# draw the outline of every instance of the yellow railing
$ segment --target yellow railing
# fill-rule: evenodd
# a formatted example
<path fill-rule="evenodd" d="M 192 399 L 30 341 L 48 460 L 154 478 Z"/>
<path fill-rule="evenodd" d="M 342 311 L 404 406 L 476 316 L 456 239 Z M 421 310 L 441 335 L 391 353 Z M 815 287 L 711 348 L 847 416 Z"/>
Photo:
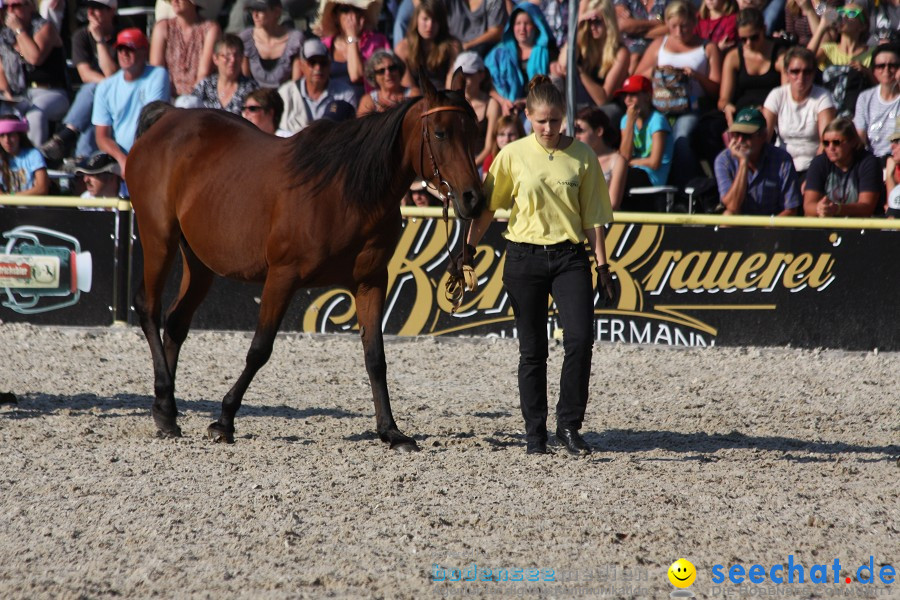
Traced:
<path fill-rule="evenodd" d="M 616 212 L 614 221 L 622 223 L 641 223 L 679 225 L 745 227 L 810 228 L 823 229 L 869 229 L 896 230 L 900 229 L 900 219 L 866 218 L 833 218 L 734 216 L 726 216 L 702 214 Z M 130 201 L 117 199 L 84 199 L 76 197 L 48 196 L 0 196 L 0 205 L 18 206 L 110 208 L 126 211 L 131 210 Z M 401 214 L 406 217 L 417 218 L 438 218 L 442 216 L 442 207 L 401 207 Z M 509 216 L 509 211 L 501 210 L 495 213 L 495 218 L 506 220 Z M 450 216 L 454 216 L 454 210 L 449 210 Z"/>

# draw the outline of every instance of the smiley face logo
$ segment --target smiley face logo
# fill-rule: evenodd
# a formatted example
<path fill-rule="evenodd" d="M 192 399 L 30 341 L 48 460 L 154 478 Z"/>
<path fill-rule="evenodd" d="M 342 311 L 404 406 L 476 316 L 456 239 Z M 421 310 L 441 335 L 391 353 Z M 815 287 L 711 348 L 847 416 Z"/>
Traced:
<path fill-rule="evenodd" d="M 668 570 L 668 577 L 673 586 L 680 588 L 686 588 L 692 585 L 696 579 L 697 571 L 693 564 L 684 558 L 680 558 L 671 565 Z"/>

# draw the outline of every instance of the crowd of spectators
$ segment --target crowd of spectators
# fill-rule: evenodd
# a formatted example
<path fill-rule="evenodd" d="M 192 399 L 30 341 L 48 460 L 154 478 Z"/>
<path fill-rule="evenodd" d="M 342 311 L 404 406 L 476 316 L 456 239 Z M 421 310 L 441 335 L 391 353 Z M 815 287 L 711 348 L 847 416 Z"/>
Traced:
<path fill-rule="evenodd" d="M 3 0 L 0 36 L 0 186 L 5 193 L 48 193 L 47 168 L 66 164 L 80 176 L 96 178 L 98 165 L 122 179 L 142 107 L 155 100 L 232 112 L 272 135 L 290 137 L 317 119 L 358 118 L 385 110 L 420 92 L 422 76 L 441 90 L 458 68 L 465 74 L 465 99 L 473 106 L 479 125 L 472 157 L 485 172 L 501 147 L 531 130 L 523 112 L 524 84 L 537 74 L 549 75 L 562 90 L 566 88 L 569 2 L 565 0 L 323 0 L 204 0 L 158 0 L 152 28 L 119 16 L 119 3 L 139 0 L 87 0 L 67 10 L 65 0 L 35 4 L 36 0 Z M 574 135 L 594 149 L 606 178 L 615 210 L 659 210 L 651 194 L 630 194 L 633 188 L 718 189 L 712 209 L 727 214 L 834 216 L 894 215 L 900 204 L 900 0 L 664 0 L 579 0 L 574 55 L 576 117 Z M 92 189 L 113 190 L 115 185 L 91 181 Z M 295 18 L 306 4 L 306 18 Z"/>

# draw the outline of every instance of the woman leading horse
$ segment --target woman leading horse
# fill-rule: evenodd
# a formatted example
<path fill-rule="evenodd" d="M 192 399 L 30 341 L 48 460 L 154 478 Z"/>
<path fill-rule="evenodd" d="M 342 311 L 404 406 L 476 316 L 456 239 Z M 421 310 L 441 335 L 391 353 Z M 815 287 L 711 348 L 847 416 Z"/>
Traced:
<path fill-rule="evenodd" d="M 409 99 L 392 110 L 341 123 L 319 121 L 292 138 L 280 139 L 264 134 L 243 119 L 220 111 L 145 109 L 140 136 L 130 153 L 127 179 L 145 259 L 143 284 L 134 301 L 152 355 L 155 380 L 155 399 L 151 413 L 161 436 L 180 436 L 174 393 L 178 355 L 194 313 L 210 288 L 214 275 L 263 283 L 258 323 L 242 373 L 223 399 L 221 417 L 207 428 L 212 439 L 234 443 L 234 420 L 252 378 L 270 357 L 274 339 L 293 294 L 301 287 L 342 286 L 354 292 L 366 367 L 372 388 L 378 436 L 392 448 L 415 450 L 415 441 L 398 430 L 390 408 L 381 325 L 388 277 L 387 266 L 401 233 L 400 199 L 418 175 L 452 199 L 457 215 L 467 220 L 479 215 L 485 203 L 481 183 L 473 161 L 472 144 L 476 129 L 475 116 L 460 92 L 465 82 L 461 70 L 455 74 L 451 91 L 438 93 L 431 84 L 423 83 L 424 98 Z M 184 270 L 178 295 L 161 322 L 161 300 L 164 284 L 180 246 Z"/>

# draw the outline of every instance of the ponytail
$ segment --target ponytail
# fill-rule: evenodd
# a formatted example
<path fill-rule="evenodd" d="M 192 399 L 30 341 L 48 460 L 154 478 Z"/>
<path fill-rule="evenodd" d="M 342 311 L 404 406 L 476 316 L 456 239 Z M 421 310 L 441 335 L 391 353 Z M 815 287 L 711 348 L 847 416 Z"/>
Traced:
<path fill-rule="evenodd" d="M 565 100 L 562 93 L 551 80 L 548 76 L 539 74 L 532 78 L 527 87 L 528 91 L 526 101 L 526 107 L 530 112 L 540 105 L 548 105 L 559 109 L 565 113 Z"/>

